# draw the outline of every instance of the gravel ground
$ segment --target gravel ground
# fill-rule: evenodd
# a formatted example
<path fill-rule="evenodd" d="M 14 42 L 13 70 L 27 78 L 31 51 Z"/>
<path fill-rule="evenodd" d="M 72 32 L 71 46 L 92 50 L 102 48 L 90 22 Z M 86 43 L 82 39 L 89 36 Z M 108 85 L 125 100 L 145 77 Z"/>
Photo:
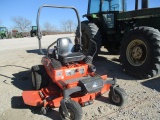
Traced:
<path fill-rule="evenodd" d="M 28 90 L 32 89 L 31 85 L 30 70 L 31 66 L 39 64 L 42 56 L 38 54 L 38 44 L 36 38 L 23 38 L 21 39 L 0 40 L 0 89 L 1 93 L 0 106 L 0 120 L 22 120 L 20 119 L 27 120 L 59 120 L 59 116 L 58 109 L 51 110 L 45 115 L 40 115 L 40 108 L 24 105 L 21 96 L 22 90 Z M 100 74 L 107 74 L 109 78 L 117 77 L 117 82 L 121 88 L 125 89 L 128 96 L 128 99 L 126 103 L 123 107 L 118 107 L 111 104 L 108 98 L 108 92 L 103 95 L 95 100 L 93 104 L 89 106 L 83 107 L 83 120 L 160 120 L 160 78 L 155 78 L 143 80 L 139 80 L 128 75 L 123 71 L 122 67 L 118 61 L 119 56 L 108 55 L 105 49 L 101 48 L 102 52 L 99 55 L 98 59 L 94 61 L 94 64 L 97 68 L 97 72 Z M 48 45 L 59 37 L 70 36 L 73 41 L 74 35 L 67 34 L 69 35 L 63 35 L 47 36 L 43 37 L 43 45 L 45 49 Z"/>

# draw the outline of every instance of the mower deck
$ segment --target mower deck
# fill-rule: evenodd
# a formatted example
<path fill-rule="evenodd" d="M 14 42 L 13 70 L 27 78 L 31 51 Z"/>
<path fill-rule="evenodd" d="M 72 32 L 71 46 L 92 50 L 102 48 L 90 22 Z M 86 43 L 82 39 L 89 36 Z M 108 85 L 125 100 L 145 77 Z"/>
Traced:
<path fill-rule="evenodd" d="M 63 98 L 62 91 L 56 84 L 52 83 L 47 87 L 40 89 L 42 90 L 32 91 L 25 91 L 22 93 L 23 99 L 25 104 L 33 106 L 41 106 L 46 107 L 48 105 L 53 108 L 61 107 L 60 106 L 60 102 Z M 101 95 L 106 92 L 110 89 L 111 84 L 105 84 L 101 90 L 97 92 L 93 93 L 87 93 L 87 94 L 82 91 L 76 93 L 71 94 L 71 100 L 73 100 L 77 102 L 83 106 L 92 102 L 97 96 Z M 76 79 L 74 79 L 66 81 L 67 86 L 66 87 L 68 90 L 71 89 L 75 88 L 79 83 L 77 82 L 80 80 Z M 106 80 L 107 76 L 105 75 L 100 77 L 103 78 L 103 81 L 108 81 Z M 86 77 L 82 78 L 80 79 L 86 79 L 84 78 Z M 88 76 L 87 79 L 89 78 Z"/>

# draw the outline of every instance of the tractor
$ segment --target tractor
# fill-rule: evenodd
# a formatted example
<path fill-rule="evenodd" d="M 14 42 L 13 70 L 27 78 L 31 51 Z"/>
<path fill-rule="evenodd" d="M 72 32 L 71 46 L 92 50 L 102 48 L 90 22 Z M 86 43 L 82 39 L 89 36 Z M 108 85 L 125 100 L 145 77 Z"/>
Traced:
<path fill-rule="evenodd" d="M 0 39 L 7 38 L 8 38 L 8 31 L 6 27 L 0 27 Z"/>
<path fill-rule="evenodd" d="M 95 52 L 95 46 L 91 40 L 95 41 L 97 45 L 97 51 L 96 56 L 100 51 L 101 46 L 103 46 L 107 49 L 110 54 L 120 54 L 120 60 L 123 67 L 126 72 L 131 75 L 138 78 L 143 79 L 159 76 L 160 74 L 160 31 L 159 33 L 160 27 L 159 23 L 160 19 L 160 8 L 148 8 L 148 0 L 141 0 L 141 9 L 139 9 L 139 0 L 135 0 L 135 10 L 131 11 L 126 11 L 127 3 L 126 5 L 126 0 L 89 0 L 88 5 L 88 10 L 87 14 L 83 15 L 84 18 L 85 16 L 88 20 L 81 22 L 82 40 L 83 47 L 82 48 L 84 53 L 91 55 Z M 78 43 L 79 39 L 78 29 L 77 28 L 75 40 L 75 43 Z"/>
<path fill-rule="evenodd" d="M 32 26 L 32 30 L 30 32 L 30 36 L 33 37 L 37 35 L 37 26 Z"/>

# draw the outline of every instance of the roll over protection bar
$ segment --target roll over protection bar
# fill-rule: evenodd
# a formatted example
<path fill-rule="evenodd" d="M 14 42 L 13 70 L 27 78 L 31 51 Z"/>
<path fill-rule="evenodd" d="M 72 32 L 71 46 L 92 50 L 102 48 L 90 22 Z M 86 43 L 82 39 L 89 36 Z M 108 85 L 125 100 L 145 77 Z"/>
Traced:
<path fill-rule="evenodd" d="M 42 47 L 41 43 L 42 35 L 40 31 L 40 27 L 39 22 L 40 15 L 42 8 L 46 7 L 55 8 L 69 9 L 73 9 L 75 11 L 77 18 L 78 22 L 78 26 L 79 30 L 78 28 L 79 32 L 78 30 L 79 34 L 79 37 L 78 35 L 79 39 L 79 43 L 81 47 L 82 46 L 81 41 L 81 35 L 82 37 L 81 28 L 81 24 L 79 14 L 76 8 L 75 8 L 71 6 L 63 6 L 49 5 L 41 5 L 43 6 L 39 7 L 37 15 L 36 23 L 37 25 L 37 34 L 39 45 L 39 50 L 41 54 L 44 54 L 43 50 L 42 52 Z"/>

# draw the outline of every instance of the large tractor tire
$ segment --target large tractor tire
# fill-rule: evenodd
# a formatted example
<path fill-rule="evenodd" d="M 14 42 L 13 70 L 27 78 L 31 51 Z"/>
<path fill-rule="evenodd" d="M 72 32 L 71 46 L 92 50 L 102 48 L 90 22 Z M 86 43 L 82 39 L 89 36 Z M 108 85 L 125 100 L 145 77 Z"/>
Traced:
<path fill-rule="evenodd" d="M 129 32 L 124 39 L 122 43 L 121 48 L 120 54 L 121 62 L 126 72 L 135 77 L 143 79 L 152 77 L 159 76 L 160 72 L 160 32 L 156 29 L 149 27 L 137 27 Z"/>
<path fill-rule="evenodd" d="M 35 37 L 35 33 L 32 33 L 31 37 Z"/>
<path fill-rule="evenodd" d="M 4 34 L 1 34 L 1 39 L 4 39 Z"/>
<path fill-rule="evenodd" d="M 102 40 L 100 32 L 98 27 L 94 23 L 87 21 L 83 21 L 81 24 L 81 28 L 82 36 L 81 41 L 82 39 L 82 46 L 83 44 L 82 48 L 83 52 L 87 55 L 91 55 L 92 56 L 95 52 L 96 48 L 94 43 L 91 40 L 95 41 L 97 45 L 97 54 L 96 52 L 95 56 L 98 56 L 98 52 L 100 51 L 101 43 Z M 76 34 L 76 39 L 78 35 L 79 36 L 78 28 L 77 27 Z M 78 42 L 77 38 L 76 40 L 75 38 L 75 44 L 79 43 Z"/>

